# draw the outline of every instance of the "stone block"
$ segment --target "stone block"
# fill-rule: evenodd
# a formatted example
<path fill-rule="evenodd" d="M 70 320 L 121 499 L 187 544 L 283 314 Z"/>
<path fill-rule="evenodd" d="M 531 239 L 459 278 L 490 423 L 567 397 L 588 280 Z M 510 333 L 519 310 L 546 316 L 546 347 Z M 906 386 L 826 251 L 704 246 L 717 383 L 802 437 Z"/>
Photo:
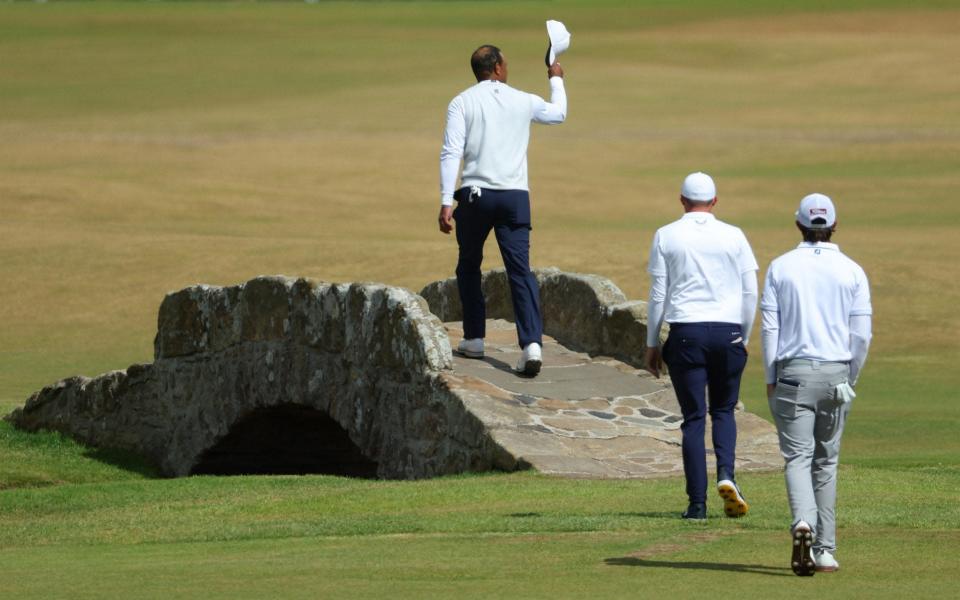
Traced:
<path fill-rule="evenodd" d="M 437 281 L 427 285 L 420 291 L 420 295 L 427 303 L 430 311 L 439 318 L 442 322 L 461 321 L 463 317 L 462 308 L 457 287 L 456 277 Z"/>
<path fill-rule="evenodd" d="M 646 348 L 647 323 L 646 302 L 640 301 L 630 301 L 606 306 L 603 321 L 603 347 L 605 352 L 631 365 L 639 368 L 643 366 L 643 359 Z"/>
<path fill-rule="evenodd" d="M 254 341 L 277 340 L 282 338 L 290 331 L 290 292 L 293 286 L 294 280 L 286 277 L 259 277 L 245 283 L 239 295 L 240 327 L 240 340 L 245 341 Z"/>
<path fill-rule="evenodd" d="M 207 337 L 206 351 L 219 352 L 240 342 L 241 325 L 238 308 L 238 303 L 241 289 L 238 285 L 226 288 L 210 288 L 201 306 L 206 327 Z"/>
<path fill-rule="evenodd" d="M 202 307 L 204 298 L 211 289 L 206 286 L 194 286 L 166 295 L 160 307 L 158 318 L 158 330 L 155 340 L 155 358 L 170 358 L 190 355 L 204 350 L 207 342 L 207 330 Z"/>

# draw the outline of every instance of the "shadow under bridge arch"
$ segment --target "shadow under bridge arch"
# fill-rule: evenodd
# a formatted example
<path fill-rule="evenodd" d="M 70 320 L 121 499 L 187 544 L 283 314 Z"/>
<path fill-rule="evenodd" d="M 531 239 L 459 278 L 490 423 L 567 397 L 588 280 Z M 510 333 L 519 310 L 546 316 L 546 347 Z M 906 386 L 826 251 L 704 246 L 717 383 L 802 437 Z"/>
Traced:
<path fill-rule="evenodd" d="M 191 470 L 190 475 L 290 475 L 321 474 L 363 478 L 376 478 L 378 464 L 364 455 L 341 426 L 325 412 L 306 406 L 295 404 L 283 404 L 279 406 L 256 408 L 235 423 L 226 436 L 204 452 Z"/>

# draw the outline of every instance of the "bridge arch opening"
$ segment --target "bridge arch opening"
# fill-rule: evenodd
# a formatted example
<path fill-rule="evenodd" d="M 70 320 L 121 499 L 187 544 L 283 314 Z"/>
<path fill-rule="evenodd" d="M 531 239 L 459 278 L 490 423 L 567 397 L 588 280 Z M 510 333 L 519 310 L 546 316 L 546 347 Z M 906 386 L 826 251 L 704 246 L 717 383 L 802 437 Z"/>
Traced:
<path fill-rule="evenodd" d="M 378 464 L 363 454 L 340 425 L 324 412 L 302 405 L 286 404 L 280 406 L 256 409 L 238 421 L 222 439 L 203 453 L 191 471 L 191 475 L 286 475 L 321 474 L 363 478 L 376 478 Z"/>

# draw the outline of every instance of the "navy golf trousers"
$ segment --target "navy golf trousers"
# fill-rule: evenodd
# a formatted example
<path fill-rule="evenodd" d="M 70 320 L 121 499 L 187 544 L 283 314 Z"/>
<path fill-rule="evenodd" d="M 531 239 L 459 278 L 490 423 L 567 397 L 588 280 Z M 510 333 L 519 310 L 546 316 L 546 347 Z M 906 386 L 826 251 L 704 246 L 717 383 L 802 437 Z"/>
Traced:
<path fill-rule="evenodd" d="M 542 322 L 538 284 L 529 266 L 530 205 L 528 192 L 524 190 L 495 190 L 465 187 L 457 191 L 454 196 L 458 204 L 452 215 L 456 221 L 456 235 L 459 248 L 459 256 L 456 271 L 459 292 L 463 310 L 464 338 L 469 339 L 485 337 L 485 301 L 481 287 L 481 265 L 483 257 L 483 247 L 490 231 L 494 230 L 508 278 L 520 348 L 532 343 L 542 344 Z"/>
<path fill-rule="evenodd" d="M 706 501 L 707 475 L 704 438 L 706 413 L 710 414 L 712 425 L 712 438 L 716 460 L 718 477 L 733 478 L 737 432 L 734 410 L 738 400 L 741 376 L 746 364 L 747 352 L 743 344 L 742 327 L 737 324 L 705 322 L 701 323 L 672 323 L 662 352 L 682 413 L 682 451 L 688 498 L 690 502 L 702 503 Z"/>

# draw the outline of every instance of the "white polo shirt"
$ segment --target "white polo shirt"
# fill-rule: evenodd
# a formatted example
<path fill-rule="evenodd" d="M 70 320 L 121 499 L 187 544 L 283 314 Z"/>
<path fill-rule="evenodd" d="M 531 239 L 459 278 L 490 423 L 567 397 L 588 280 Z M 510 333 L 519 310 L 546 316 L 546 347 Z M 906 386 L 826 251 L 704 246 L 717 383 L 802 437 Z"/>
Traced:
<path fill-rule="evenodd" d="M 669 323 L 717 322 L 741 324 L 745 327 L 744 338 L 748 337 L 754 314 L 756 297 L 756 280 L 753 274 L 759 268 L 746 237 L 739 228 L 720 221 L 710 212 L 686 212 L 682 218 L 659 229 L 655 234 L 650 254 L 648 271 L 654 281 L 648 306 L 650 318 L 648 333 L 648 346 L 656 347 L 660 321 L 657 304 L 661 301 L 655 285 L 659 278 L 666 278 L 662 319 Z M 744 297 L 745 292 L 753 298 L 749 306 L 745 306 Z"/>
<path fill-rule="evenodd" d="M 464 159 L 461 186 L 477 186 L 489 189 L 511 189 L 528 190 L 527 155 L 530 123 L 558 124 L 566 120 L 567 102 L 563 79 L 556 76 L 550 78 L 551 102 L 547 102 L 538 96 L 515 89 L 502 82 L 490 80 L 480 81 L 454 98 L 448 106 L 446 126 L 440 160 L 441 204 L 447 206 L 452 205 L 461 158 Z"/>
<path fill-rule="evenodd" d="M 763 314 L 762 327 L 765 341 L 769 330 L 780 332 L 776 336 L 776 348 L 765 348 L 768 382 L 772 381 L 774 375 L 769 371 L 780 361 L 797 358 L 831 362 L 846 362 L 866 357 L 856 357 L 851 346 L 851 317 L 872 315 L 872 311 L 868 279 L 860 266 L 841 252 L 836 244 L 803 242 L 795 249 L 779 257 L 772 262 L 767 272 L 760 305 Z M 869 340 L 869 320 L 866 335 Z"/>

